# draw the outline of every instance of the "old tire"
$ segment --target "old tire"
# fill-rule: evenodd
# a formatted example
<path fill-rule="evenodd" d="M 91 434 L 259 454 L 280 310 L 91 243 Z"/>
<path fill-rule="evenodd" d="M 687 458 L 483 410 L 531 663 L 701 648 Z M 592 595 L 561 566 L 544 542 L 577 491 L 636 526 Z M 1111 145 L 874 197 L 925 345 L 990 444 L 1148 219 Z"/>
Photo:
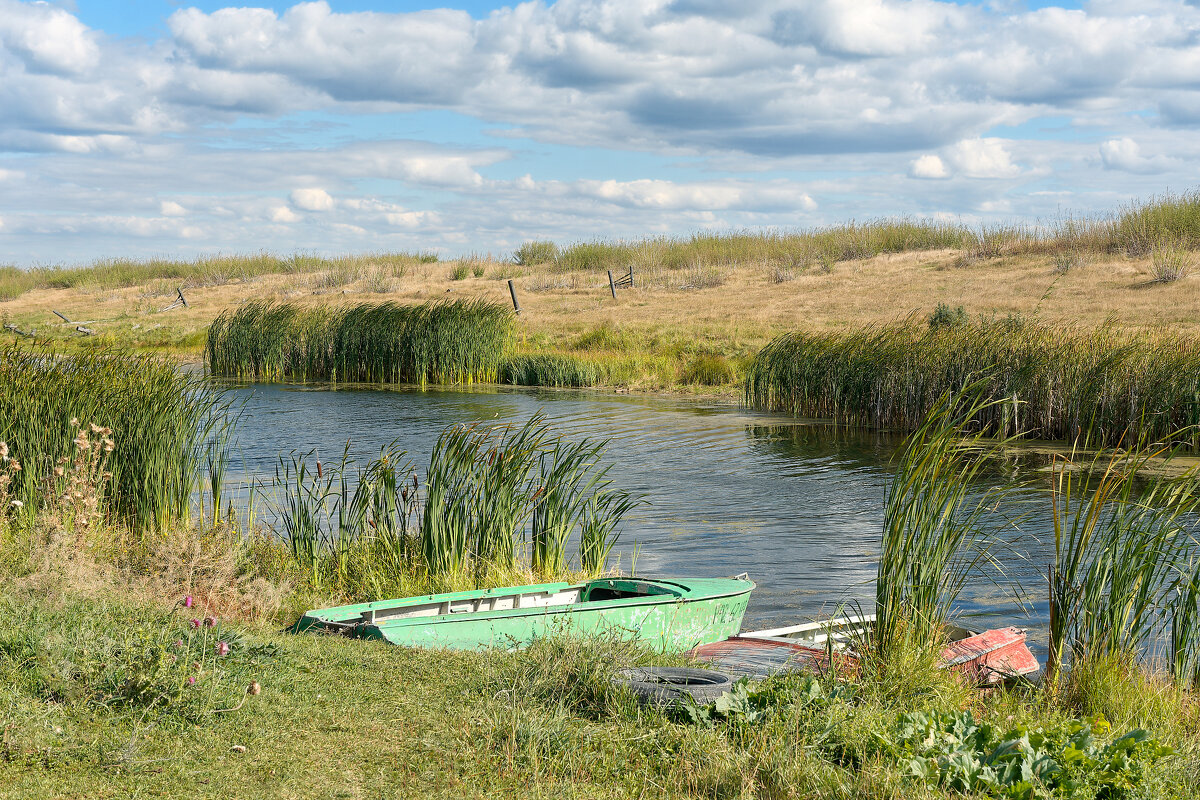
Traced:
<path fill-rule="evenodd" d="M 711 703 L 733 688 L 733 679 L 727 674 L 711 670 L 690 668 L 647 667 L 618 670 L 613 682 L 630 690 L 640 702 L 655 706 L 664 707 L 691 700 L 700 705 Z"/>

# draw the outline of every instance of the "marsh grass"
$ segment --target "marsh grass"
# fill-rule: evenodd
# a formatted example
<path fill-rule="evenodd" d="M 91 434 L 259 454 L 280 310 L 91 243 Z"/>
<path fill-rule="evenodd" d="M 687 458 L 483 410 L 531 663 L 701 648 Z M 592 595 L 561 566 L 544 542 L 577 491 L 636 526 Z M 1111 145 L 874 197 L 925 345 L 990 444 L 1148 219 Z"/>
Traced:
<path fill-rule="evenodd" d="M 423 486 L 409 457 L 393 443 L 381 450 L 379 457 L 360 467 L 344 452 L 338 461 L 322 462 L 314 451 L 282 455 L 271 490 L 282 536 L 305 583 L 315 590 L 371 599 L 465 588 L 486 588 L 575 575 L 565 549 L 572 535 L 580 536 L 578 570 L 591 575 L 604 571 L 620 520 L 638 500 L 612 486 L 601 460 L 606 443 L 589 440 L 570 442 L 555 436 L 539 414 L 521 426 L 452 426 L 442 432 L 434 447 Z"/>
<path fill-rule="evenodd" d="M 498 372 L 498 381 L 504 384 L 528 386 L 571 387 L 578 388 L 598 385 L 604 379 L 604 371 L 599 364 L 569 354 L 547 353 L 543 354 L 521 354 L 508 357 L 500 365 Z"/>
<path fill-rule="evenodd" d="M 139 531 L 162 529 L 188 519 L 191 498 L 203 471 L 207 444 L 221 429 L 226 410 L 224 400 L 202 378 L 182 372 L 169 362 L 112 351 L 97 351 L 62 357 L 50 350 L 9 348 L 0 352 L 0 439 L 24 468 L 14 474 L 9 496 L 22 502 L 30 514 L 36 510 L 43 492 L 43 481 L 81 448 L 80 425 L 110 429 L 107 438 L 120 445 L 111 451 L 106 464 L 106 497 L 110 512 Z"/>
<path fill-rule="evenodd" d="M 1187 629 L 1187 605 L 1196 599 L 1189 586 L 1177 582 L 1190 539 L 1186 515 L 1195 510 L 1200 499 L 1195 470 L 1176 478 L 1153 478 L 1147 485 L 1140 475 L 1150 462 L 1171 455 L 1171 444 L 1119 449 L 1081 464 L 1068 457 L 1056 458 L 1053 501 L 1055 557 L 1048 576 L 1050 621 L 1047 681 L 1054 686 L 1065 659 L 1137 659 L 1164 614 L 1182 622 L 1172 659 L 1181 674 L 1198 655 Z M 1172 584 L 1183 590 L 1175 593 L 1173 614 L 1168 598 Z"/>
<path fill-rule="evenodd" d="M 906 438 L 896 460 L 885 501 L 882 541 L 877 571 L 875 608 L 876 624 L 868 647 L 885 662 L 901 653 L 932 653 L 941 644 L 950 612 L 969 575 L 983 563 L 995 564 L 990 539 L 982 531 L 982 522 L 1007 492 L 999 487 L 978 494 L 973 488 L 989 459 L 1004 443 L 970 431 L 973 422 L 990 403 L 982 397 L 986 382 L 977 378 L 955 393 L 947 392 L 937 399 L 921 425 Z"/>
<path fill-rule="evenodd" d="M 298 380 L 433 383 L 495 382 L 500 360 L 513 342 L 514 314 L 498 304 L 461 300 L 406 306 L 391 303 L 315 308 L 254 302 L 218 316 L 209 328 L 205 354 L 212 374 L 254 378 L 261 381 Z"/>
<path fill-rule="evenodd" d="M 912 321 L 842 333 L 790 333 L 777 338 L 759 352 L 747 369 L 744 396 L 748 405 L 857 426 L 916 430 L 942 393 L 960 390 L 971 375 L 989 375 L 985 396 L 991 402 L 979 409 L 974 424 L 999 435 L 1023 435 L 1080 442 L 1081 446 L 1113 445 L 1127 435 L 1160 439 L 1197 422 L 1200 414 L 1200 339 L 1163 330 L 1126 334 L 1108 326 L 1092 329 L 1022 318 L 1007 318 L 931 327 Z"/>
<path fill-rule="evenodd" d="M 1151 272 L 1153 283 L 1172 283 L 1186 277 L 1191 271 L 1193 264 L 1193 255 L 1176 241 L 1164 240 L 1154 244 L 1151 251 Z"/>

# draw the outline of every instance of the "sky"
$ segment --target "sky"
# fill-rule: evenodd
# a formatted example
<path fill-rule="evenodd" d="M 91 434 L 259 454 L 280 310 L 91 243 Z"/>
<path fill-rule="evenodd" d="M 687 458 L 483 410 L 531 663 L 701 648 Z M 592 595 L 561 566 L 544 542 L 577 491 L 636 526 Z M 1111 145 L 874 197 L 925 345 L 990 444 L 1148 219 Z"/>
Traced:
<path fill-rule="evenodd" d="M 1098 0 L 1076 3 L 904 0 L 557 0 L 505 5 L 476 0 L 446 6 L 433 0 L 279 2 L 250 7 L 157 0 L 0 1 L 0 266 L 76 264 L 107 258 L 181 258 L 264 251 L 326 254 L 410 251 L 505 256 L 526 240 L 574 241 L 746 230 L 787 230 L 884 217 L 954 219 L 970 225 L 1052 222 L 1067 216 L 1104 215 L 1132 200 L 1200 188 L 1200 0 Z"/>

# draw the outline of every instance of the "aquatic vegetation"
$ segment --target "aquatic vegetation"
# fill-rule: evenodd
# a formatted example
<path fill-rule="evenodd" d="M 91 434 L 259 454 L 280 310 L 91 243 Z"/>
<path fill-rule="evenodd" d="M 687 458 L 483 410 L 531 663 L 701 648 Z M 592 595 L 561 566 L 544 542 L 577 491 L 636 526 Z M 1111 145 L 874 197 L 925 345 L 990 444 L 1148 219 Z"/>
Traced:
<path fill-rule="evenodd" d="M 870 644 L 875 654 L 886 661 L 900 650 L 927 650 L 939 643 L 952 606 L 964 586 L 971 570 L 990 557 L 988 538 L 982 533 L 981 522 L 1005 491 L 997 487 L 980 494 L 972 492 L 972 485 L 1000 443 L 985 441 L 982 433 L 968 434 L 965 428 L 988 404 L 980 398 L 984 381 L 976 380 L 957 395 L 942 394 L 919 428 L 907 437 L 897 457 L 894 472 L 887 489 L 881 547 L 877 570 L 875 612 L 877 620 Z"/>
<path fill-rule="evenodd" d="M 281 532 L 305 578 L 314 588 L 331 588 L 346 594 L 379 597 L 398 587 L 441 588 L 468 585 L 494 585 L 493 574 L 511 579 L 523 570 L 545 577 L 563 576 L 572 569 L 566 557 L 566 543 L 577 530 L 580 538 L 579 568 L 593 575 L 604 570 L 622 516 L 638 502 L 626 492 L 613 489 L 601 460 L 606 443 L 587 440 L 572 443 L 555 437 L 540 414 L 519 426 L 448 426 L 434 445 L 423 488 L 407 454 L 392 443 L 364 467 L 357 467 L 345 451 L 338 463 L 322 463 L 312 451 L 281 456 L 273 487 Z"/>
<path fill-rule="evenodd" d="M 1053 492 L 1055 558 L 1049 573 L 1050 628 L 1047 679 L 1055 682 L 1065 657 L 1088 658 L 1136 657 L 1150 636 L 1167 601 L 1165 597 L 1189 542 L 1184 514 L 1195 509 L 1200 497 L 1194 472 L 1175 479 L 1153 479 L 1147 484 L 1139 475 L 1151 460 L 1170 454 L 1167 445 L 1119 450 L 1093 459 L 1091 463 L 1078 464 L 1067 458 L 1057 458 Z M 1198 656 L 1195 639 L 1188 633 L 1185 609 L 1177 605 L 1174 615 L 1179 622 L 1174 660 L 1181 669 Z M 1175 603 L 1188 603 L 1190 590 L 1186 586 L 1176 596 Z"/>
<path fill-rule="evenodd" d="M 46 478 L 70 463 L 82 446 L 109 448 L 103 469 L 106 510 L 141 531 L 160 529 L 188 518 L 191 495 L 198 486 L 209 441 L 221 438 L 226 412 L 225 402 L 201 377 L 181 371 L 173 364 L 153 358 L 108 351 L 86 352 L 67 357 L 48 350 L 10 348 L 0 352 L 0 439 L 24 468 L 13 474 L 7 491 L 12 498 L 33 514 L 46 495 Z M 102 429 L 110 431 L 101 438 L 80 437 L 82 425 L 90 434 Z"/>
<path fill-rule="evenodd" d="M 293 305 L 253 302 L 219 316 L 210 326 L 205 354 L 213 374 L 252 378 L 262 381 L 285 380 L 318 380 L 359 382 L 464 383 L 495 381 L 501 359 L 512 343 L 514 320 L 512 311 L 493 303 L 460 300 L 407 306 L 389 303 L 335 307 L 305 308 Z"/>
<path fill-rule="evenodd" d="M 587 387 L 598 385 L 602 378 L 602 368 L 596 363 L 565 354 L 547 353 L 513 355 L 501 362 L 498 371 L 498 383 L 524 386 Z"/>
<path fill-rule="evenodd" d="M 973 424 L 998 435 L 1025 435 L 1074 441 L 1086 446 L 1113 445 L 1128 435 L 1161 439 L 1200 420 L 1200 338 L 1164 331 L 1125 333 L 1110 327 L 1090 329 L 1023 318 L 1006 318 L 930 327 L 914 321 L 834 333 L 795 332 L 778 337 L 761 351 L 748 368 L 743 394 L 748 405 L 857 426 L 915 430 L 944 392 L 959 392 L 971 376 L 988 375 L 984 396 L 990 402 L 978 409 Z"/>

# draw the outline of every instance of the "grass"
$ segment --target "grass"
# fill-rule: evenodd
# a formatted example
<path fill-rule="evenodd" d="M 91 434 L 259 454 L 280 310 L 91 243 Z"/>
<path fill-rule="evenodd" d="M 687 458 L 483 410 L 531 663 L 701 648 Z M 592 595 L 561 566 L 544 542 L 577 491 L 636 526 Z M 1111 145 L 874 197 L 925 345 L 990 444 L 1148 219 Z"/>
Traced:
<path fill-rule="evenodd" d="M 206 356 L 213 374 L 251 378 L 262 381 L 285 380 L 314 380 L 359 382 L 454 383 L 490 382 L 496 379 L 500 359 L 512 343 L 513 314 L 498 304 L 458 300 L 405 306 L 389 303 L 310 309 L 292 305 L 253 302 L 217 317 L 209 328 Z"/>
<path fill-rule="evenodd" d="M 547 500 L 538 519 L 531 521 L 532 557 L 547 569 L 560 562 L 566 525 L 579 526 L 583 564 L 599 566 L 613 531 L 614 509 L 632 500 L 604 488 L 599 443 L 556 443 L 537 420 L 519 429 L 451 428 L 444 433 L 431 460 L 419 522 L 409 501 L 408 459 L 391 447 L 360 471 L 347 462 L 320 466 L 302 454 L 284 459 L 297 508 L 332 534 L 314 543 L 322 575 L 346 575 L 337 587 L 308 577 L 304 560 L 283 541 L 215 523 L 138 537 L 103 510 L 103 471 L 87 468 L 77 487 L 98 497 L 96 523 L 79 528 L 57 512 L 58 491 L 31 516 L 0 516 L 0 727 L 0 796 L 326 797 L 332 794 L 425 798 L 477 796 L 950 798 L 964 796 L 1026 797 L 1044 785 L 1072 797 L 1185 797 L 1200 771 L 1200 704 L 1188 686 L 1165 682 L 1128 660 L 1082 659 L 1067 665 L 1061 693 L 1042 693 L 1023 688 L 977 693 L 937 666 L 928 647 L 897 648 L 886 658 L 866 658 L 858 675 L 787 676 L 740 688 L 719 705 L 685 711 L 644 708 L 610 679 L 621 666 L 685 663 L 683 656 L 653 654 L 620 637 L 545 638 L 524 651 L 460 652 L 403 648 L 356 640 L 278 632 L 301 609 L 369 588 L 382 550 L 353 547 L 366 542 L 474 579 L 478 564 L 517 564 L 518 527 L 536 501 Z M 940 619 L 957 576 L 954 557 L 964 550 L 975 506 L 965 489 L 980 461 L 957 447 L 957 433 L 983 400 L 954 405 L 947 396 L 923 433 L 911 439 L 887 502 L 885 539 L 910 548 L 892 584 L 901 620 Z M 1153 508 L 1165 495 L 1138 495 Z"/>
<path fill-rule="evenodd" d="M 12 299 L 28 291 L 47 288 L 101 290 L 143 285 L 155 280 L 166 280 L 181 287 L 215 286 L 265 275 L 327 272 L 345 275 L 349 273 L 360 275 L 367 268 L 385 268 L 401 270 L 414 264 L 437 262 L 437 257 L 418 253 L 368 254 L 330 258 L 296 254 L 287 257 L 261 252 L 252 254 L 204 257 L 189 261 L 162 259 L 140 261 L 128 259 L 104 259 L 85 266 L 73 267 L 57 266 L 20 269 L 10 266 L 0 266 L 0 301 Z"/>
<path fill-rule="evenodd" d="M 525 386 L 575 387 L 574 388 L 595 386 L 603 380 L 604 372 L 599 364 L 569 354 L 546 353 L 542 354 L 521 354 L 508 357 L 501 363 L 498 374 L 498 383 Z"/>
<path fill-rule="evenodd" d="M 8 453 L 9 485 L 0 489 L 8 504 L 16 500 L 33 514 L 49 480 L 60 491 L 80 469 L 101 469 L 92 459 L 99 453 L 103 454 L 104 497 L 111 512 L 140 531 L 160 529 L 188 519 L 191 494 L 198 486 L 207 439 L 220 435 L 224 412 L 221 399 L 201 379 L 159 359 L 102 351 L 62 357 L 48 349 L 0 349 L 0 439 Z M 13 458 L 22 468 L 13 471 Z"/>
<path fill-rule="evenodd" d="M 1200 407 L 1200 339 L 1164 331 L 1124 333 L 1108 326 L 1093 330 L 1020 318 L 924 325 L 913 322 L 828 334 L 793 333 L 782 336 L 761 351 L 746 372 L 745 401 L 756 407 L 813 417 L 832 418 L 846 424 L 906 430 L 917 428 L 943 392 L 960 390 L 973 376 L 987 374 L 986 398 L 993 402 L 978 411 L 975 421 L 981 428 L 1002 436 L 1023 435 L 1080 442 L 1084 446 L 1114 445 L 1125 436 L 1162 438 L 1197 422 Z"/>

